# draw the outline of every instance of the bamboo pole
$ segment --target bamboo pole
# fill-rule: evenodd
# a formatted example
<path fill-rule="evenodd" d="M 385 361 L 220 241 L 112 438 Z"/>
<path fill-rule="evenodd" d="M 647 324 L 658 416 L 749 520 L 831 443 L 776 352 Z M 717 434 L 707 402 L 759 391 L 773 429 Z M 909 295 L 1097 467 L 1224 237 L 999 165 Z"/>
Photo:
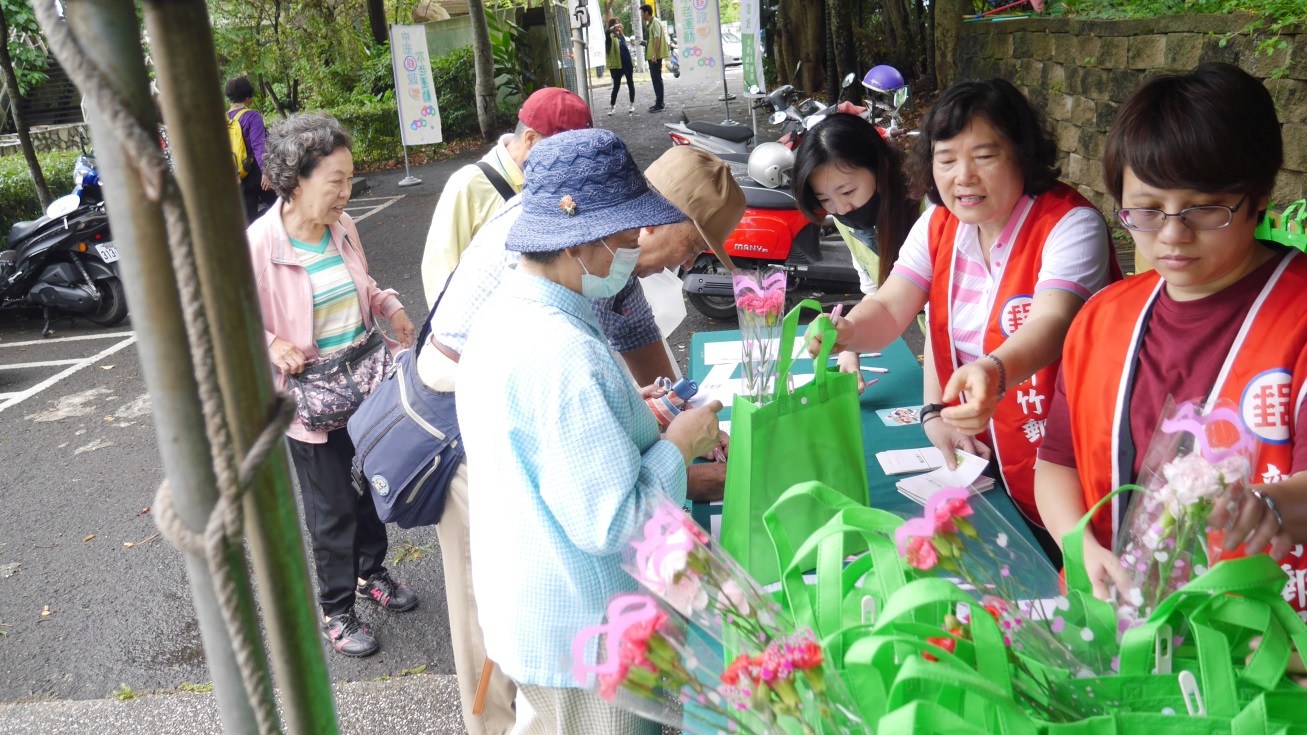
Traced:
<path fill-rule="evenodd" d="M 274 394 L 265 337 L 244 230 L 244 220 L 228 147 L 219 73 L 207 10 L 203 0 L 146 0 L 143 4 L 166 120 L 184 121 L 170 138 L 177 176 L 185 200 L 205 303 L 215 344 L 223 346 L 214 357 L 237 453 L 247 452 L 266 422 Z M 273 451 L 244 500 L 245 525 L 288 733 L 337 733 L 330 681 L 319 630 L 320 616 L 313 600 L 288 458 L 283 444 Z"/>
<path fill-rule="evenodd" d="M 179 299 L 160 208 L 145 198 L 140 178 L 126 160 L 126 153 L 101 115 L 92 105 L 89 118 L 113 231 L 121 258 L 118 263 L 131 309 L 142 371 L 154 406 L 153 420 L 164 469 L 169 479 L 178 516 L 194 531 L 202 532 L 218 495 Z M 85 50 L 142 119 L 153 119 L 135 9 L 131 0 L 76 0 L 67 4 L 67 20 Z M 184 558 L 224 733 L 257 733 L 254 715 L 248 701 L 206 560 L 189 554 Z M 227 554 L 243 593 L 244 623 L 258 641 L 258 630 L 242 549 L 230 548 Z"/>

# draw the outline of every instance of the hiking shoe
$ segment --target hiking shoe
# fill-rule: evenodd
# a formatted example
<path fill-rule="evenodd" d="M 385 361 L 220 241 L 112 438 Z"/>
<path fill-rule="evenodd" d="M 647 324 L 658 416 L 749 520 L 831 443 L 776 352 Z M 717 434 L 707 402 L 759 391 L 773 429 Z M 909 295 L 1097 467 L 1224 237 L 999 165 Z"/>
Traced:
<path fill-rule="evenodd" d="M 345 612 L 331 617 L 321 626 L 323 636 L 337 652 L 349 657 L 365 657 L 376 653 L 380 646 L 367 626 L 360 622 L 352 609 Z"/>
<path fill-rule="evenodd" d="M 405 585 L 400 584 L 393 580 L 387 571 L 383 570 L 371 576 L 365 584 L 356 587 L 356 597 L 373 601 L 385 609 L 392 612 L 403 612 L 418 606 L 418 597 Z"/>

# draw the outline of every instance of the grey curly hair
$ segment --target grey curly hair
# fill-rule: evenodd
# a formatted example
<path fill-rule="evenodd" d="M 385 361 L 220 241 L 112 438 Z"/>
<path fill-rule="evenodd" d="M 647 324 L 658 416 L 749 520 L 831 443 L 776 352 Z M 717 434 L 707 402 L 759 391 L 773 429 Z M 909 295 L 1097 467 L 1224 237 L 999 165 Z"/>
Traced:
<path fill-rule="evenodd" d="M 283 200 L 288 201 L 302 178 L 310 176 L 321 161 L 341 147 L 352 149 L 352 138 L 338 120 L 328 114 L 295 114 L 276 124 L 268 133 L 267 142 L 263 163 L 264 172 L 272 188 Z"/>

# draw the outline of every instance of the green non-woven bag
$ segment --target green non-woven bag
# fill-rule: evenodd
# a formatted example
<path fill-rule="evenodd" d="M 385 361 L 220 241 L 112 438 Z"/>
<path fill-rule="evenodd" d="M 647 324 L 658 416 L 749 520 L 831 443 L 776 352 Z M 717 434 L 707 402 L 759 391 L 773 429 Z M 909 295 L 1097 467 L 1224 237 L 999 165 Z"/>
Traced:
<path fill-rule="evenodd" d="M 763 586 L 780 580 L 780 569 L 761 516 L 789 489 L 800 482 L 819 481 L 862 506 L 868 505 L 868 482 L 856 375 L 827 366 L 836 335 L 833 325 L 826 316 L 818 316 L 811 327 L 823 336 L 822 350 L 814 362 L 814 381 L 791 391 L 789 381 L 800 314 L 805 308 L 820 312 L 820 303 L 806 299 L 784 317 L 779 347 L 778 370 L 774 400 L 759 406 L 739 394 L 734 399 L 731 417 L 731 451 L 725 486 L 721 538 L 722 545 Z M 789 538 L 802 539 L 829 520 L 829 513 L 815 508 L 811 516 L 798 506 L 782 520 Z"/>

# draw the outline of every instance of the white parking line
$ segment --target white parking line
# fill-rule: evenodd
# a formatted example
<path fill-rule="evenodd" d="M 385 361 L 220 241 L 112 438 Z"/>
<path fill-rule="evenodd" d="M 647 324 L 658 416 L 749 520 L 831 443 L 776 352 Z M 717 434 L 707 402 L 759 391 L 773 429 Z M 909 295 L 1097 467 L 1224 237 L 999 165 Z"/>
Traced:
<path fill-rule="evenodd" d="M 66 359 L 24 363 L 14 364 L 0 364 L 0 370 L 14 370 L 75 364 L 80 362 L 85 358 L 74 358 L 72 359 Z"/>
<path fill-rule="evenodd" d="M 45 345 L 66 342 L 120 338 L 133 336 L 135 332 L 127 331 L 125 332 L 99 333 L 67 337 L 43 339 L 15 342 L 0 342 L 0 348 L 9 347 L 19 347 L 35 345 Z"/>
<path fill-rule="evenodd" d="M 136 337 L 132 335 L 95 355 L 79 361 L 75 364 L 51 377 L 21 392 L 10 394 L 6 394 L 4 402 L 0 404 L 0 412 L 20 403 L 33 396 L 38 394 L 79 371 L 135 343 Z"/>
<path fill-rule="evenodd" d="M 351 200 L 351 203 L 358 202 L 365 202 L 384 201 L 384 203 L 374 206 L 360 207 L 356 209 L 366 209 L 367 211 L 360 215 L 355 216 L 351 211 L 350 213 L 355 223 L 359 222 L 379 212 L 392 205 L 400 199 L 404 198 L 405 194 L 392 197 L 377 197 L 357 199 Z M 356 207 L 347 206 L 346 211 L 348 212 Z"/>

